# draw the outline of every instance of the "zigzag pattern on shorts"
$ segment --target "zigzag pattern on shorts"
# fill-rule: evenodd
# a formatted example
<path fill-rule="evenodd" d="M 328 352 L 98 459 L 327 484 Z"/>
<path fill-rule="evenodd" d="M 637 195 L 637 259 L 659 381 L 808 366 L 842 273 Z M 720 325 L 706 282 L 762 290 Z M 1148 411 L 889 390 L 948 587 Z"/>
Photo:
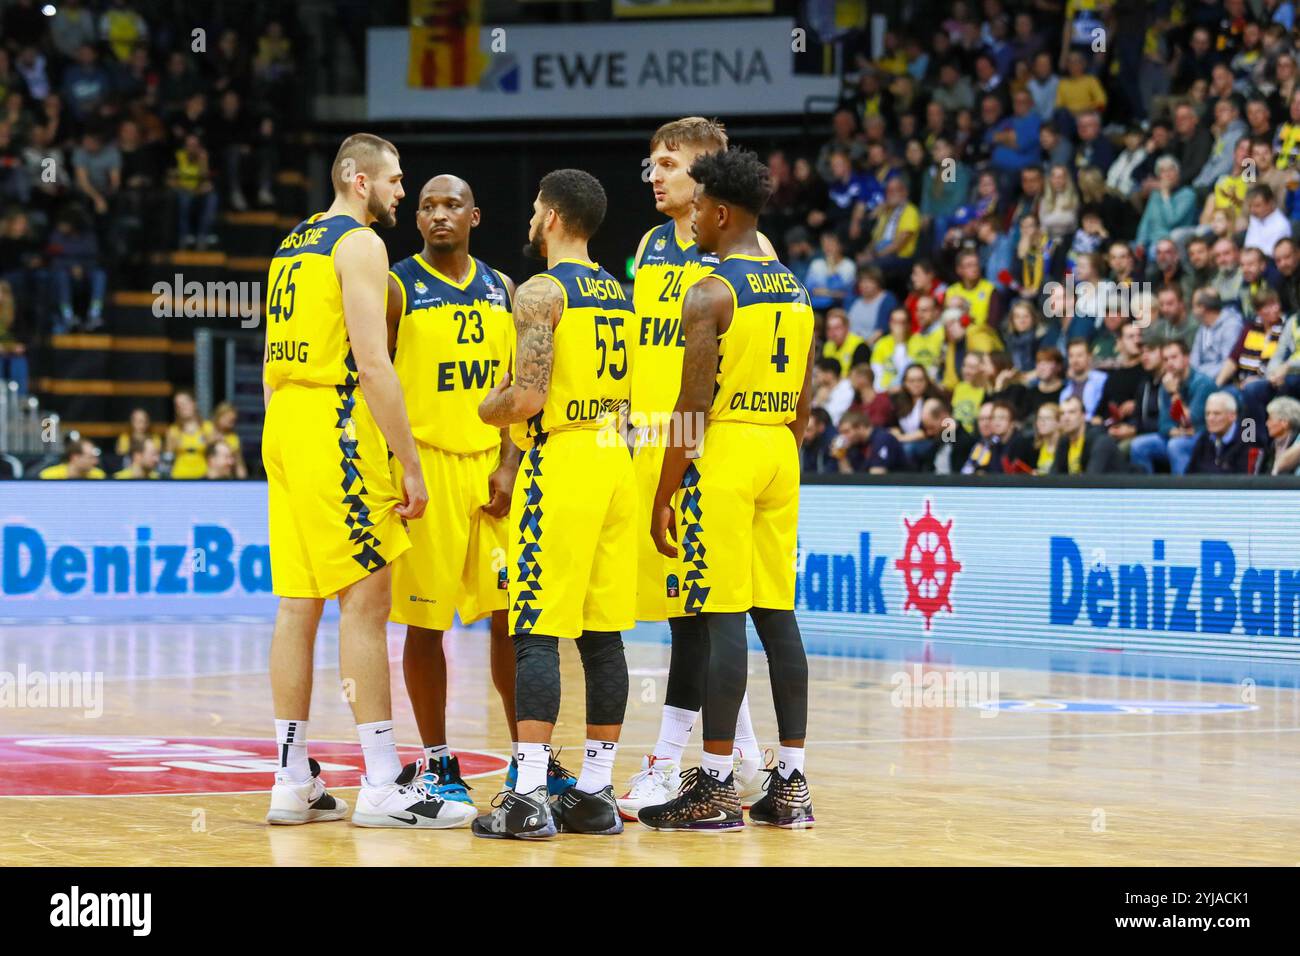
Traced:
<path fill-rule="evenodd" d="M 352 426 L 352 417 L 355 409 L 358 378 L 354 356 L 350 349 L 344 361 L 347 372 L 344 384 L 335 386 L 341 402 L 335 427 L 340 430 L 339 445 L 342 456 L 340 463 L 342 474 L 341 489 L 344 494 L 342 501 L 348 508 L 348 515 L 345 521 L 349 529 L 349 539 L 359 547 L 352 558 L 370 573 L 385 566 L 386 562 L 376 549 L 382 542 L 373 534 L 369 508 L 365 503 L 366 489 L 357 464 L 360 460 L 355 430 Z"/>
<path fill-rule="evenodd" d="M 537 479 L 542 478 L 543 450 L 547 435 L 543 432 L 535 436 L 533 444 L 526 454 L 522 479 L 525 483 L 524 502 L 518 525 L 520 550 L 516 565 L 519 590 L 514 599 L 512 609 L 514 617 L 512 635 L 526 635 L 532 633 L 541 612 L 533 603 L 542 587 L 541 579 L 542 569 L 540 564 L 542 527 L 542 491 Z"/>
<path fill-rule="evenodd" d="M 706 549 L 700 538 L 702 530 L 702 493 L 699 487 L 700 474 L 695 463 L 689 462 L 681 486 L 682 490 L 679 506 L 682 526 L 681 541 L 684 562 L 688 567 L 682 585 L 685 592 L 684 611 L 692 614 L 701 612 L 711 589 L 703 583 L 707 566 L 705 561 Z"/>

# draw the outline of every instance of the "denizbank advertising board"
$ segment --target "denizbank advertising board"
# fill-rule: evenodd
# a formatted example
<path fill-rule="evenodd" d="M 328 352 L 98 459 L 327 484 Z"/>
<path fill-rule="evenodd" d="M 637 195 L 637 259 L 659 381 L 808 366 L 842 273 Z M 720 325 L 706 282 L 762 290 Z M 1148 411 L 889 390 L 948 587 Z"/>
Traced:
<path fill-rule="evenodd" d="M 1300 512 L 1300 490 L 1040 487 L 871 486 L 805 486 L 802 493 L 796 605 L 810 649 L 855 654 L 854 641 L 869 642 L 881 656 L 889 656 L 888 642 L 924 639 L 954 648 L 969 661 L 981 657 L 974 649 L 1000 648 L 987 662 L 1029 666 L 1088 665 L 1079 655 L 1123 655 L 1128 661 L 1161 659 L 1173 663 L 1162 670 L 1172 677 L 1300 676 L 1300 553 L 1295 530 Z"/>
<path fill-rule="evenodd" d="M 802 488 L 796 604 L 805 638 L 813 652 L 902 656 L 925 644 L 955 648 L 970 662 L 996 650 L 988 663 L 1046 666 L 1119 654 L 1126 659 L 1185 662 L 1167 669 L 1170 676 L 1214 676 L 1214 661 L 1238 662 L 1223 672 L 1300 674 L 1300 547 L 1297 543 L 1300 489 L 1089 488 L 1027 485 L 1012 487 L 892 485 L 815 485 Z M 0 482 L 0 621 L 74 617 L 109 620 L 165 615 L 272 615 L 273 611 L 264 483 L 140 482 Z"/>

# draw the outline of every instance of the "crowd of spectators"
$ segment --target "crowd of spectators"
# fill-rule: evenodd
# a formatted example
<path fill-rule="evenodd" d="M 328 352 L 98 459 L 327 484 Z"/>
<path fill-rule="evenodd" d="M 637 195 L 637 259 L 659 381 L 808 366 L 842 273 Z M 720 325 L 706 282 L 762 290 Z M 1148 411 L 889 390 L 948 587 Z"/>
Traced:
<path fill-rule="evenodd" d="M 67 435 L 60 460 L 39 470 L 34 477 L 41 479 L 132 479 L 219 480 L 248 478 L 248 472 L 240 439 L 235 428 L 239 414 L 232 404 L 224 402 L 217 405 L 210 420 L 202 419 L 193 395 L 187 391 L 178 391 L 174 397 L 174 422 L 164 430 L 155 429 L 151 416 L 142 407 L 132 411 L 127 426 L 117 437 L 111 456 L 107 456 L 90 440 L 76 433 Z"/>
<path fill-rule="evenodd" d="M 213 247 L 218 212 L 272 205 L 281 126 L 293 120 L 294 47 L 281 22 L 273 19 L 194 28 L 134 9 L 130 0 L 68 0 L 47 6 L 30 0 L 10 0 L 0 6 L 0 291 L 0 376 L 16 378 L 26 390 L 25 370 L 9 337 L 105 329 L 107 294 L 119 270 L 157 250 Z"/>
<path fill-rule="evenodd" d="M 931 33 L 890 29 L 875 60 L 861 55 L 825 144 L 806 155 L 779 149 L 767 156 L 775 190 L 761 225 L 808 288 L 819 321 L 815 406 L 803 446 L 805 470 L 818 472 L 1057 473 L 1157 472 L 1291 474 L 1300 466 L 1300 255 L 1294 235 L 1300 212 L 1300 38 L 1292 0 L 1168 0 L 1123 4 L 1100 0 L 953 1 Z"/>

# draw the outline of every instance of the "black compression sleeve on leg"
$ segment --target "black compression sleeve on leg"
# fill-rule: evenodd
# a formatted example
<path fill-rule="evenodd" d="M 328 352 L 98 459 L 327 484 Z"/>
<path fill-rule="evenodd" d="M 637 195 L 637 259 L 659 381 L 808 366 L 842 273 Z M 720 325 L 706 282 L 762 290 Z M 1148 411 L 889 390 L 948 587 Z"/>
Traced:
<path fill-rule="evenodd" d="M 703 740 L 734 740 L 739 709 L 746 690 L 748 662 L 746 638 L 746 620 L 744 612 L 702 613 L 709 643 L 709 654 L 702 712 Z"/>
<path fill-rule="evenodd" d="M 557 722 L 560 708 L 561 686 L 558 638 L 540 635 L 515 636 L 516 668 L 515 680 L 516 692 L 516 719 L 547 722 L 553 724 Z"/>
<path fill-rule="evenodd" d="M 629 679 L 623 643 L 619 632 L 584 631 L 576 642 L 583 666 L 585 678 L 587 722 L 594 725 L 621 725 L 624 720 L 629 688 Z"/>
<path fill-rule="evenodd" d="M 671 638 L 671 653 L 665 700 L 665 705 L 697 713 L 703 706 L 705 675 L 708 667 L 709 645 L 703 622 L 698 615 L 669 619 Z"/>
<path fill-rule="evenodd" d="M 808 703 L 808 668 L 806 655 L 794 611 L 754 608 L 750 613 L 768 658 L 769 672 L 780 740 L 794 740 L 806 738 Z"/>

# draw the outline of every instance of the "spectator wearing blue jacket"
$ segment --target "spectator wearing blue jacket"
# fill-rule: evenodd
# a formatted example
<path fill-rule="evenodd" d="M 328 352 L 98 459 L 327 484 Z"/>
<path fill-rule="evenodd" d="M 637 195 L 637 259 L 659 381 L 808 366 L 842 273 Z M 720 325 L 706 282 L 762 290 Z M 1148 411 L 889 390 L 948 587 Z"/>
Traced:
<path fill-rule="evenodd" d="M 1193 226 L 1196 216 L 1196 195 L 1194 189 L 1188 186 L 1179 186 L 1181 171 L 1179 162 L 1170 155 L 1157 160 L 1155 167 L 1158 187 L 1152 191 L 1138 227 L 1135 245 L 1144 252 L 1160 240 L 1168 238 L 1175 229 Z"/>
<path fill-rule="evenodd" d="M 1186 341 L 1173 338 L 1162 345 L 1163 370 L 1159 398 L 1159 423 L 1157 432 L 1135 436 L 1130 449 L 1130 460 L 1135 469 L 1154 474 L 1156 462 L 1167 464 L 1174 475 L 1186 474 L 1198 433 L 1205 428 L 1205 403 L 1216 387 L 1212 380 L 1192 367 Z"/>

